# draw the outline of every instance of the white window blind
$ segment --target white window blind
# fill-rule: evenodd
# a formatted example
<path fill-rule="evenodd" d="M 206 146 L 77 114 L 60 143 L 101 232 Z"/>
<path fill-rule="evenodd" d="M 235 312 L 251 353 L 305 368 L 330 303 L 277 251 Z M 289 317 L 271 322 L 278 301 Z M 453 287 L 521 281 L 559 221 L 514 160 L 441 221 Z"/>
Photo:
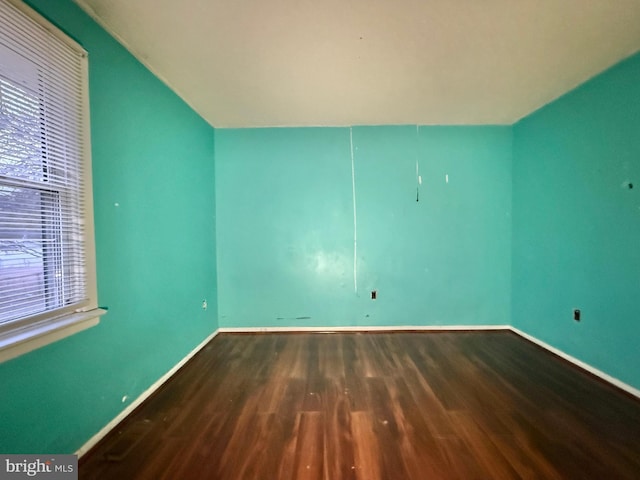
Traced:
<path fill-rule="evenodd" d="M 37 21 L 13 2 L 0 0 L 0 338 L 18 335 L 21 341 L 25 339 L 24 331 L 38 333 L 34 328 L 79 311 L 95 308 L 95 294 L 90 277 L 95 266 L 87 264 L 93 257 L 92 230 L 92 215 L 87 222 L 90 185 L 86 183 L 90 177 L 88 157 L 87 78 L 87 63 L 86 52 L 63 36 L 43 20 Z"/>

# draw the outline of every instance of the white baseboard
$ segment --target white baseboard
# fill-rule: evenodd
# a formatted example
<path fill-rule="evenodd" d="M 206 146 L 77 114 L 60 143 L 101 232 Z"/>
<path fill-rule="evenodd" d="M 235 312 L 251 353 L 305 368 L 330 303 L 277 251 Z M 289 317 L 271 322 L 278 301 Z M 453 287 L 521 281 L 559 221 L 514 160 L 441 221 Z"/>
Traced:
<path fill-rule="evenodd" d="M 197 353 L 214 338 L 218 335 L 219 330 L 216 330 L 204 340 L 180 361 L 139 396 L 114 418 L 77 450 L 75 454 L 80 458 L 92 448 L 123 420 L 129 415 L 141 404 L 146 400 L 159 388 L 167 381 L 185 364 Z"/>
<path fill-rule="evenodd" d="M 570 355 L 514 327 L 510 327 L 510 330 L 520 336 L 566 360 L 622 390 L 640 399 L 640 390 L 637 389 L 621 381 Z"/>
<path fill-rule="evenodd" d="M 406 326 L 361 326 L 321 327 L 258 327 L 222 328 L 218 329 L 220 333 L 276 333 L 281 332 L 318 333 L 360 332 L 374 332 L 378 331 L 383 332 L 406 331 L 444 331 L 499 330 L 511 330 L 511 327 L 507 325 L 475 325 L 435 326 L 426 326 L 408 325 Z"/>

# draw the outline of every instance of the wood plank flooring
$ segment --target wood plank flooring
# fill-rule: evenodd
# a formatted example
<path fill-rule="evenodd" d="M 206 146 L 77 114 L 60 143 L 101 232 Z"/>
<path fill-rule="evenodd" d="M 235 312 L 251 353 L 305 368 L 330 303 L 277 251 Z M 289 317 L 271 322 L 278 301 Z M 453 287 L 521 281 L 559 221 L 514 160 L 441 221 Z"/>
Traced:
<path fill-rule="evenodd" d="M 79 476 L 83 479 L 341 480 L 414 479 L 640 479 L 640 402 L 600 381 L 512 333 L 489 332 L 289 334 L 220 334 L 190 361 L 185 367 L 80 461 Z"/>

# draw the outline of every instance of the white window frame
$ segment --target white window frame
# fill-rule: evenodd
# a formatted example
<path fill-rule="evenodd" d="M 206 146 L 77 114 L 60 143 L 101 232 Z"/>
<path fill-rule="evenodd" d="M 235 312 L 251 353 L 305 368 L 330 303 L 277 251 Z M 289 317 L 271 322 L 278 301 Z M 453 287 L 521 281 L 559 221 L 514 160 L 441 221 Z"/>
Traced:
<path fill-rule="evenodd" d="M 88 67 L 87 52 L 80 46 L 39 14 L 19 0 L 0 0 L 9 3 L 36 23 L 84 57 L 82 74 L 83 90 L 83 137 L 82 154 L 84 182 L 84 217 L 85 279 L 85 286 L 87 301 L 74 311 L 49 311 L 0 326 L 0 363 L 61 339 L 98 324 L 100 316 L 107 312 L 103 309 L 98 308 L 97 291 L 95 246 L 91 165 L 91 149 L 90 136 Z"/>

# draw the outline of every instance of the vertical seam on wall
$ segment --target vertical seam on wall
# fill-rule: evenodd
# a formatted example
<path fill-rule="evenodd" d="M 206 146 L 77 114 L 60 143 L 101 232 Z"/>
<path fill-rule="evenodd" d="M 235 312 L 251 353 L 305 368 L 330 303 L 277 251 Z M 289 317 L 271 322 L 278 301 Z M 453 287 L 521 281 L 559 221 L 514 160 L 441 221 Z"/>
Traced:
<path fill-rule="evenodd" d="M 419 195 L 420 191 L 421 179 L 419 169 L 419 126 L 416 124 L 415 150 L 416 168 L 416 202 L 420 201 L 419 200 Z"/>
<path fill-rule="evenodd" d="M 353 268 L 354 290 L 357 295 L 357 225 L 356 195 L 355 178 L 355 168 L 354 155 L 353 140 L 352 127 L 350 127 L 350 146 L 351 162 L 352 184 L 353 211 L 354 231 L 354 239 Z"/>

